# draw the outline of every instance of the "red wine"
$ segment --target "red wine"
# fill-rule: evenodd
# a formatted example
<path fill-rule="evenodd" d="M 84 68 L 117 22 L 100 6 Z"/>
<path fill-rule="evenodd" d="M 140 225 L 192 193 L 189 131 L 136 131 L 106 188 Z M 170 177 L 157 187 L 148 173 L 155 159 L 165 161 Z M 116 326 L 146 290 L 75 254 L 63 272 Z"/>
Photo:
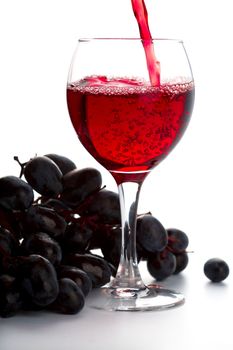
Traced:
<path fill-rule="evenodd" d="M 177 143 L 187 127 L 192 111 L 194 96 L 194 87 L 192 82 L 179 84 L 164 84 L 157 87 L 153 87 L 141 80 L 120 78 L 110 79 L 104 76 L 92 76 L 68 85 L 67 98 L 69 111 L 73 125 L 83 145 L 105 168 L 109 170 L 118 182 L 127 181 L 137 181 L 165 157 Z"/>
<path fill-rule="evenodd" d="M 160 84 L 160 65 L 156 58 L 154 51 L 154 47 L 151 34 L 150 32 L 148 20 L 148 15 L 144 0 L 131 0 L 133 11 L 137 21 L 139 27 L 140 35 L 144 49 L 146 57 L 148 71 L 150 79 L 151 85 L 155 86 L 159 86 Z"/>

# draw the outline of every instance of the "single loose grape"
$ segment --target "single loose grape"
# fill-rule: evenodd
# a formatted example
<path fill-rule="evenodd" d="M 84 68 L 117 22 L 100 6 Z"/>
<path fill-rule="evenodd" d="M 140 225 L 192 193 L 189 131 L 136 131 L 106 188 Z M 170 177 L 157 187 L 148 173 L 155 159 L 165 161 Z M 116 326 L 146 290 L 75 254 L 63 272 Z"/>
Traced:
<path fill-rule="evenodd" d="M 208 279 L 209 278 L 212 282 L 220 282 L 226 279 L 229 274 L 229 267 L 227 263 L 223 260 L 219 258 L 212 258 L 207 261 L 204 266 L 204 273 Z"/>

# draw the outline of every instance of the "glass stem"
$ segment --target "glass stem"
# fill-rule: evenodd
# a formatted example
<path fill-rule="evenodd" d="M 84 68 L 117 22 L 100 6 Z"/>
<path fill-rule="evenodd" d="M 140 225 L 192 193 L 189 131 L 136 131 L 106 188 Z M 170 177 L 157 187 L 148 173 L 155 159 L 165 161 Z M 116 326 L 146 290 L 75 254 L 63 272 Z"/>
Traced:
<path fill-rule="evenodd" d="M 122 225 L 122 237 L 121 256 L 119 265 L 115 279 L 111 283 L 110 287 L 118 289 L 135 290 L 144 290 L 146 287 L 143 282 L 139 271 L 137 259 L 136 242 L 136 226 L 137 210 L 140 191 L 142 183 L 126 182 L 119 185 L 118 186 L 119 195 L 120 199 L 121 217 Z"/>

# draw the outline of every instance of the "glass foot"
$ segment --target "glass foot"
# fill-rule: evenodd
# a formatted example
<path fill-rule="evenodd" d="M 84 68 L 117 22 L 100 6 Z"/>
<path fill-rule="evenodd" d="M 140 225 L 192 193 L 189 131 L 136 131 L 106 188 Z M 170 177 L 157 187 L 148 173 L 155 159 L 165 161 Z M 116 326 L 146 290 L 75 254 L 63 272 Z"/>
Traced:
<path fill-rule="evenodd" d="M 130 289 L 122 288 L 117 288 L 101 287 L 103 288 L 92 290 L 91 297 L 88 302 L 89 306 L 96 309 L 112 311 L 140 311 L 161 310 L 177 306 L 183 304 L 185 299 L 183 295 L 172 290 L 170 290 L 155 284 L 151 284 L 143 289 L 139 290 L 131 288 Z"/>

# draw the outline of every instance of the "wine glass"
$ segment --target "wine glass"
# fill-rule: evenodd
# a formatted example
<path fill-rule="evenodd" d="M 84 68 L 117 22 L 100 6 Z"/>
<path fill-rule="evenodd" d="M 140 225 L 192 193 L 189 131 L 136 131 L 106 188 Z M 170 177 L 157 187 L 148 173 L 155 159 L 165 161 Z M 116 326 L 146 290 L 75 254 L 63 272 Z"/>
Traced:
<path fill-rule="evenodd" d="M 94 291 L 95 295 L 92 299 L 91 305 L 100 309 L 123 311 L 150 310 L 167 308 L 184 303 L 183 295 L 175 291 L 166 289 L 156 284 L 147 286 L 143 282 L 138 268 L 136 248 L 136 226 L 137 208 L 141 186 L 148 173 L 166 157 L 178 142 L 183 134 L 190 120 L 194 101 L 194 83 L 190 64 L 182 41 L 170 39 L 152 39 L 149 44 L 154 46 L 155 54 L 160 66 L 160 84 L 156 86 L 151 85 L 143 47 L 146 43 L 140 39 L 114 38 L 98 38 L 96 39 L 80 39 L 72 61 L 68 77 L 67 92 L 67 100 L 70 117 L 80 141 L 90 154 L 111 173 L 117 183 L 120 201 L 122 229 L 122 244 L 120 261 L 116 276 L 108 285 Z"/>

